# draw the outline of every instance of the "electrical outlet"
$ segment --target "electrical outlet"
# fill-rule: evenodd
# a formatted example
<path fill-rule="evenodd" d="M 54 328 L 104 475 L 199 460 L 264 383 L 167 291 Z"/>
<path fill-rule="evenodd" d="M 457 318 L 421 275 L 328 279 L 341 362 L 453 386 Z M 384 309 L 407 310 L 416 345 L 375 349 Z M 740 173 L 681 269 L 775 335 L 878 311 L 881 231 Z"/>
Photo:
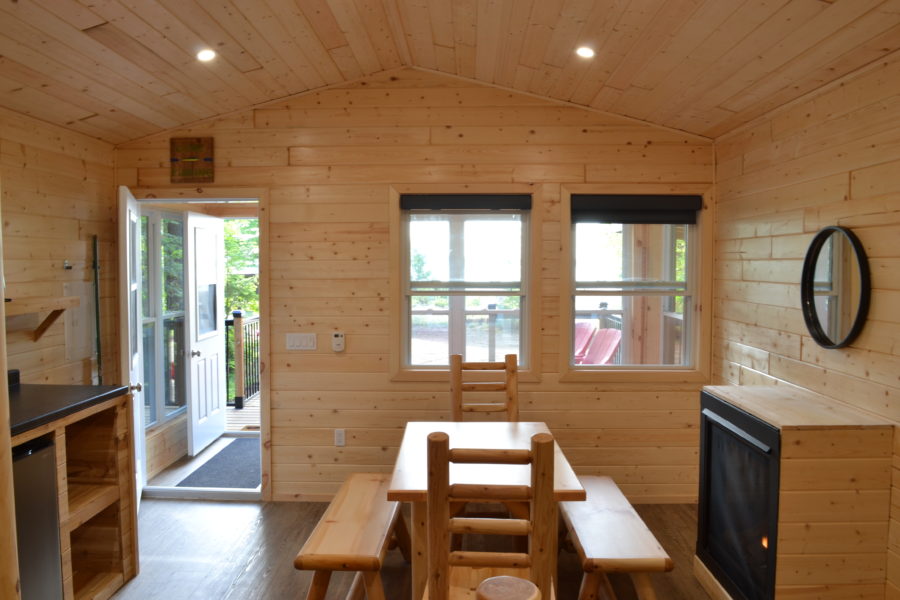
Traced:
<path fill-rule="evenodd" d="M 341 447 L 345 446 L 345 429 L 334 429 L 334 446 Z"/>
<path fill-rule="evenodd" d="M 343 352 L 345 348 L 345 336 L 343 332 L 332 332 L 332 350 L 335 352 Z"/>

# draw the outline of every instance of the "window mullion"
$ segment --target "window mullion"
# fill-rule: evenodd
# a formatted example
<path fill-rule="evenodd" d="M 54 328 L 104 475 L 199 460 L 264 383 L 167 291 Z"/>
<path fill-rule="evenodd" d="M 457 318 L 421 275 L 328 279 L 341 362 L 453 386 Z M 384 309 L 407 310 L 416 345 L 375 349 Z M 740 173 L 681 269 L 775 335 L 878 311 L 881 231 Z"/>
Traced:
<path fill-rule="evenodd" d="M 464 217 L 460 215 L 454 215 L 449 220 L 450 224 L 449 281 L 463 281 L 465 277 L 465 266 Z M 466 295 L 450 295 L 449 300 L 449 348 L 450 354 L 461 354 L 465 357 L 465 315 Z"/>
<path fill-rule="evenodd" d="M 151 279 L 152 283 L 150 300 L 154 317 L 154 350 L 156 370 L 154 374 L 155 386 L 154 384 L 155 397 L 154 402 L 156 406 L 158 418 L 157 422 L 161 423 L 166 419 L 164 401 L 164 394 L 161 393 L 165 384 L 163 376 L 163 365 L 164 359 L 162 350 L 163 342 L 162 319 L 162 219 L 160 213 L 153 213 L 152 219 L 153 245 L 151 253 Z"/>

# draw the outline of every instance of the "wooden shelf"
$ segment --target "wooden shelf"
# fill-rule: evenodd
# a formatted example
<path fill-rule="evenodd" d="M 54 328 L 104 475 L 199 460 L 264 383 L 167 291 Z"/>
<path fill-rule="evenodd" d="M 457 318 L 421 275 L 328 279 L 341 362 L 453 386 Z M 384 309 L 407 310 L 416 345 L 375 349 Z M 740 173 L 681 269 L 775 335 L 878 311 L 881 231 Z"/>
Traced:
<path fill-rule="evenodd" d="M 93 600 L 111 598 L 115 593 L 124 583 L 124 579 L 122 573 L 108 572 L 89 573 L 76 572 L 74 576 L 75 599 L 91 599 Z"/>
<path fill-rule="evenodd" d="M 69 536 L 63 543 L 68 546 L 72 576 L 64 590 L 65 600 L 84 598 L 103 600 L 113 596 L 116 590 L 137 573 L 137 559 L 133 478 L 131 470 L 130 445 L 121 442 L 129 437 L 131 417 L 126 396 L 120 396 L 111 406 L 64 425 L 65 447 L 65 480 L 68 502 L 68 512 L 62 509 L 64 519 L 63 536 Z"/>
<path fill-rule="evenodd" d="M 69 513 L 67 524 L 70 531 L 80 526 L 116 502 L 119 498 L 119 490 L 116 484 L 83 484 L 82 483 L 68 483 Z"/>
<path fill-rule="evenodd" d="M 36 296 L 34 297 L 25 297 L 15 298 L 5 303 L 5 312 L 6 316 L 12 316 L 25 314 L 59 310 L 79 306 L 80 300 L 78 296 L 49 297 Z"/>
<path fill-rule="evenodd" d="M 24 297 L 13 299 L 5 303 L 5 315 L 8 317 L 28 314 L 48 312 L 47 316 L 40 323 L 33 332 L 33 338 L 36 342 L 67 308 L 77 307 L 80 303 L 80 298 L 76 296 L 48 297 Z"/>

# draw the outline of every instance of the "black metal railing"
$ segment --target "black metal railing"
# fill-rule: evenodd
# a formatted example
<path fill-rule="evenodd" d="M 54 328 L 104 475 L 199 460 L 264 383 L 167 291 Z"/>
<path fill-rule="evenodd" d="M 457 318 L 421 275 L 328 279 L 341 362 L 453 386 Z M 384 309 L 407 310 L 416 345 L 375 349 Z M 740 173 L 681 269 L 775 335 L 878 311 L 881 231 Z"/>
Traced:
<path fill-rule="evenodd" d="M 242 311 L 238 310 L 232 313 L 232 318 L 225 321 L 226 327 L 226 346 L 228 405 L 242 410 L 245 402 L 251 399 L 259 393 L 260 387 L 260 344 L 259 337 L 260 325 L 258 316 L 244 316 Z"/>

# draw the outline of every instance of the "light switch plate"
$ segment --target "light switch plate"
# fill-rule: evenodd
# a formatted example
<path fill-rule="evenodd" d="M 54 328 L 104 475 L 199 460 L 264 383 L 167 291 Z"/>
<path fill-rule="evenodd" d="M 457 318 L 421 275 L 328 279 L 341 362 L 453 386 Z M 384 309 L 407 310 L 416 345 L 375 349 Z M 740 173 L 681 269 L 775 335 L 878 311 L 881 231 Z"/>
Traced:
<path fill-rule="evenodd" d="M 316 350 L 317 346 L 315 333 L 286 333 L 286 350 Z"/>

